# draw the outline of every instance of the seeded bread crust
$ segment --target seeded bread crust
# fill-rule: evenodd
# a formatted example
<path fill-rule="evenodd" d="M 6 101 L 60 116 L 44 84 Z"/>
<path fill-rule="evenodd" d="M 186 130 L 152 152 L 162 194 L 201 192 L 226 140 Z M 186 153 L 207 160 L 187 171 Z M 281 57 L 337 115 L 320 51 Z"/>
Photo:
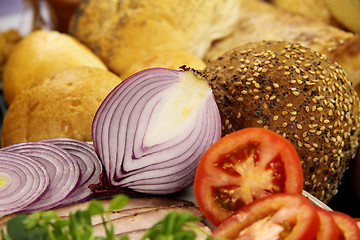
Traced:
<path fill-rule="evenodd" d="M 298 153 L 302 162 L 304 178 L 304 190 L 308 191 L 326 203 L 337 193 L 338 186 L 351 159 L 355 157 L 358 146 L 359 132 L 359 99 L 356 92 L 340 66 L 330 61 L 326 56 L 301 45 L 282 41 L 265 41 L 254 43 L 246 44 L 227 52 L 218 58 L 208 62 L 208 66 L 202 73 L 209 80 L 221 113 L 224 135 L 246 127 L 262 127 L 270 129 L 280 134 L 292 142 Z"/>

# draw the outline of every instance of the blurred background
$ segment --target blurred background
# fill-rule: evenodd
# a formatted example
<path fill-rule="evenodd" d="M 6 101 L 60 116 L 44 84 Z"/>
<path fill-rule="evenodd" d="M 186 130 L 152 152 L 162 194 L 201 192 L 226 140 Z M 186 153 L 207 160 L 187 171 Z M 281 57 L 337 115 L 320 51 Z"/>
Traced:
<path fill-rule="evenodd" d="M 13 28 L 18 30 L 21 35 L 26 35 L 33 29 L 37 29 L 41 28 L 48 29 L 55 29 L 61 32 L 66 32 L 69 20 L 80 0 L 0 0 L 0 32 L 2 32 Z"/>

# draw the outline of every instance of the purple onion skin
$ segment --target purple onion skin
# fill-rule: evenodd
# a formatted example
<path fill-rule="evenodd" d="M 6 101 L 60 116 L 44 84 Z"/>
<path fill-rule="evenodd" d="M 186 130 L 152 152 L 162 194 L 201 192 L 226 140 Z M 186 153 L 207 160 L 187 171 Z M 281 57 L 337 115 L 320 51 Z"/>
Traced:
<path fill-rule="evenodd" d="M 81 176 L 79 186 L 70 194 L 68 198 L 61 203 L 58 207 L 65 206 L 86 201 L 93 199 L 96 196 L 94 192 L 90 190 L 89 186 L 98 182 L 99 176 L 102 171 L 102 166 L 100 160 L 99 160 L 92 144 L 78 140 L 74 139 L 64 138 L 53 138 L 51 139 L 42 140 L 43 142 L 47 142 L 55 145 L 59 147 L 68 152 L 72 155 L 79 165 L 81 173 Z"/>
<path fill-rule="evenodd" d="M 14 144 L 1 149 L 1 151 L 5 151 L 12 152 L 24 155 L 44 164 L 46 170 L 50 176 L 50 185 L 48 190 L 44 196 L 35 203 L 28 206 L 20 212 L 27 214 L 36 211 L 46 210 L 60 205 L 77 187 L 80 181 L 80 170 L 78 164 L 69 153 L 58 147 L 52 144 L 41 142 L 25 142 L 23 143 Z"/>
<path fill-rule="evenodd" d="M 136 193 L 157 194 L 171 194 L 182 190 L 192 184 L 197 165 L 204 152 L 214 143 L 221 138 L 221 122 L 219 110 L 216 104 L 215 99 L 207 82 L 197 75 L 196 71 L 189 69 L 179 71 L 161 68 L 154 68 L 141 71 L 127 78 L 112 91 L 105 99 L 97 111 L 93 123 L 92 132 L 95 149 L 103 166 L 103 170 L 100 176 L 99 183 L 89 186 L 93 191 L 100 194 Z M 179 112 L 168 110 L 163 104 L 173 107 L 172 100 L 179 102 L 181 114 L 189 107 L 190 111 L 178 128 L 169 128 L 159 133 L 160 138 L 155 134 L 151 134 L 152 130 L 151 126 L 161 126 L 161 119 L 171 119 L 171 115 L 183 117 Z M 167 138 L 167 131 L 175 134 Z M 160 120 L 154 120 L 159 116 Z M 146 144 L 146 139 L 150 139 Z"/>

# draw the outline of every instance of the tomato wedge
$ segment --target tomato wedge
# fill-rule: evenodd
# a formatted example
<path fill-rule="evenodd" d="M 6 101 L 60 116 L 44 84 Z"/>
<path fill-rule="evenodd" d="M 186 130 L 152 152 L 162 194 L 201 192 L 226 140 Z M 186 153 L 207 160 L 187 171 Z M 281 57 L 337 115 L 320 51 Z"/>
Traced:
<path fill-rule="evenodd" d="M 321 208 L 317 208 L 317 212 L 320 220 L 320 223 L 319 230 L 316 237 L 317 240 L 338 240 L 340 235 L 340 233 L 335 221 L 331 213 L 328 211 Z"/>
<path fill-rule="evenodd" d="M 333 217 L 338 228 L 339 229 L 340 235 L 339 239 L 348 240 L 360 240 L 360 231 L 358 226 L 355 220 L 350 216 L 344 213 L 337 211 L 332 211 L 331 214 Z"/>
<path fill-rule="evenodd" d="M 276 133 L 270 130 L 262 128 L 245 128 L 225 136 L 211 146 L 204 154 L 199 163 L 196 173 L 194 183 L 194 194 L 200 209 L 212 224 L 217 225 L 241 207 L 257 199 L 276 193 L 284 192 L 291 193 L 301 193 L 303 188 L 303 178 L 301 164 L 299 157 L 295 149 L 288 140 Z"/>
<path fill-rule="evenodd" d="M 295 239 L 299 240 L 304 239 L 315 239 L 318 231 L 320 222 L 316 207 L 306 198 L 299 194 L 282 193 L 278 193 L 256 200 L 249 204 L 244 206 L 216 227 L 212 234 L 214 238 L 237 239 L 257 239 L 261 240 L 266 239 Z"/>

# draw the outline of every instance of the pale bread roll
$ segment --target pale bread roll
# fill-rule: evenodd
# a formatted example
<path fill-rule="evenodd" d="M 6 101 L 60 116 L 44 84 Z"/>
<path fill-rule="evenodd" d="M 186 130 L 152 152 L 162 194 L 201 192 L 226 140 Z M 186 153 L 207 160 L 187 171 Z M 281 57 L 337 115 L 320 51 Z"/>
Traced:
<path fill-rule="evenodd" d="M 90 0 L 81 3 L 70 24 L 69 33 L 81 41 L 99 56 L 111 70 L 123 78 L 124 74 L 131 65 L 163 49 L 179 49 L 194 55 L 198 58 L 202 58 L 213 40 L 221 38 L 229 34 L 235 27 L 239 17 L 240 0 L 218 0 L 214 1 L 202 0 L 193 1 L 189 0 L 141 0 L 137 1 L 127 0 L 110 0 L 106 1 Z"/>
<path fill-rule="evenodd" d="M 175 49 L 168 50 L 161 50 L 152 55 L 150 55 L 132 64 L 129 68 L 125 70 L 123 74 L 123 78 L 129 77 L 131 75 L 139 71 L 149 68 L 158 67 L 162 67 L 177 70 L 179 70 L 181 66 L 186 65 L 184 66 L 199 70 L 205 69 L 206 65 L 204 61 L 191 54 L 181 50 Z"/>
<path fill-rule="evenodd" d="M 83 66 L 79 66 L 53 72 L 38 80 L 36 84 L 24 90 L 18 95 L 10 106 L 4 118 L 1 135 L 1 143 L 2 147 L 16 143 L 32 141 L 58 137 L 66 137 L 86 141 L 92 141 L 91 128 L 93 118 L 100 104 L 112 89 L 121 82 L 120 78 L 107 70 Z"/>
<path fill-rule="evenodd" d="M 108 69 L 101 60 L 85 46 L 72 37 L 55 31 L 39 30 L 31 33 L 24 38 L 20 43 L 16 45 L 5 66 L 3 82 L 3 92 L 6 103 L 10 105 L 16 96 L 18 94 L 23 90 L 26 85 L 35 81 L 40 77 L 57 70 L 68 68 L 74 66 L 88 66 L 103 69 Z"/>

